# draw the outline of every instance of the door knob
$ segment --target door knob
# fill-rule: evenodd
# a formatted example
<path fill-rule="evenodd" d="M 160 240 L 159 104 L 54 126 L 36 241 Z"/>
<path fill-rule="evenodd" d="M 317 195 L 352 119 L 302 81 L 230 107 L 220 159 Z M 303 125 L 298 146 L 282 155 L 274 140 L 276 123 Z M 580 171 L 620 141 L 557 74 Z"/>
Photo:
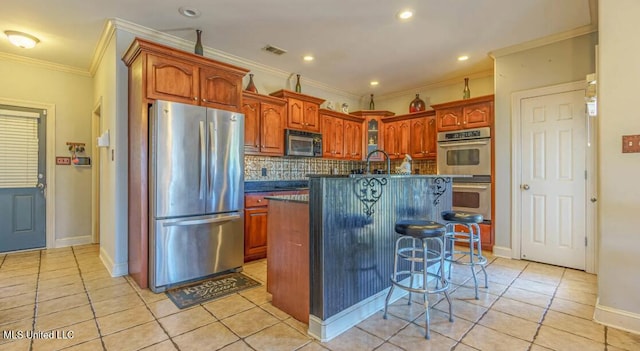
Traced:
<path fill-rule="evenodd" d="M 529 190 L 530 188 L 528 184 L 523 184 L 519 187 L 521 187 L 521 189 L 525 190 Z"/>
<path fill-rule="evenodd" d="M 595 203 L 597 200 L 597 198 L 593 197 L 589 200 L 593 203 Z"/>
<path fill-rule="evenodd" d="M 37 186 L 39 189 L 44 189 L 45 185 L 42 183 L 38 183 Z"/>

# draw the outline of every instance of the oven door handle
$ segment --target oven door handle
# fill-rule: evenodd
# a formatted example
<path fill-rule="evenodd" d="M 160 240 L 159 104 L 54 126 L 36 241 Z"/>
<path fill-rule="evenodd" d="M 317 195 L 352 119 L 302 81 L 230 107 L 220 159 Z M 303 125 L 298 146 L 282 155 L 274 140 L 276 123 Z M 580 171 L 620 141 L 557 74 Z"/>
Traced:
<path fill-rule="evenodd" d="M 488 188 L 487 186 L 477 185 L 458 185 L 454 184 L 452 187 L 454 191 L 457 189 L 474 189 L 487 190 Z"/>
<path fill-rule="evenodd" d="M 443 148 L 460 146 L 481 145 L 487 145 L 489 141 L 475 141 L 471 142 L 439 142 L 438 145 L 439 147 L 443 147 Z"/>

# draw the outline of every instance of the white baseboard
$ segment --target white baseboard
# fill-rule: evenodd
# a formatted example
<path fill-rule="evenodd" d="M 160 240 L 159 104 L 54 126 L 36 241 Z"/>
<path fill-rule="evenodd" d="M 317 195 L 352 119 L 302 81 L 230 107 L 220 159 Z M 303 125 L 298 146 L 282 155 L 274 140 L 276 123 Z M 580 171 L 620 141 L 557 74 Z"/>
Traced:
<path fill-rule="evenodd" d="M 116 277 L 123 276 L 128 274 L 128 264 L 127 262 L 115 264 L 112 259 L 103 247 L 101 247 L 99 256 L 102 262 L 112 277 Z"/>
<path fill-rule="evenodd" d="M 499 257 L 512 259 L 512 249 L 508 247 L 493 246 L 493 255 Z"/>
<path fill-rule="evenodd" d="M 596 304 L 594 315 L 594 320 L 599 323 L 607 326 L 637 334 L 640 334 L 640 314 L 630 312 L 614 308 L 601 305 L 598 297 Z"/>
<path fill-rule="evenodd" d="M 332 339 L 376 313 L 384 309 L 386 297 L 390 288 L 384 290 L 324 320 L 312 315 L 309 316 L 309 323 L 308 334 L 322 342 L 326 342 Z M 390 299 L 390 304 L 408 294 L 408 291 L 396 287 Z M 422 282 L 421 276 L 414 277 L 414 286 L 421 286 Z M 439 264 L 435 264 L 429 267 L 429 272 L 436 273 L 439 268 Z M 406 278 L 399 282 L 406 286 L 410 285 L 410 278 Z M 429 276 L 430 283 L 434 277 Z M 447 274 L 447 268 L 444 273 Z"/>
<path fill-rule="evenodd" d="M 390 288 L 388 288 L 333 316 L 326 320 L 322 320 L 315 316 L 309 315 L 309 325 L 308 334 L 322 342 L 327 342 L 384 308 L 385 300 Z M 399 289 L 395 289 L 391 298 L 390 303 L 399 299 L 409 292 Z"/>
<path fill-rule="evenodd" d="M 56 248 L 72 246 L 79 245 L 83 245 L 92 244 L 93 242 L 93 237 L 90 235 L 86 235 L 82 236 L 79 236 L 59 239 L 55 239 L 55 242 L 54 247 Z"/>

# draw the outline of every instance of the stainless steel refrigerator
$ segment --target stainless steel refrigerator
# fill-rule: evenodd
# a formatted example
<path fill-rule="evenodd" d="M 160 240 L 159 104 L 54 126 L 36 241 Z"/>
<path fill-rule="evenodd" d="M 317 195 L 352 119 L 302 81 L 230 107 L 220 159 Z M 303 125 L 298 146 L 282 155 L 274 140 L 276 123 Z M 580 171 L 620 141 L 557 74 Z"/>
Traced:
<path fill-rule="evenodd" d="M 222 272 L 241 268 L 243 261 L 244 235 L 243 215 L 244 199 L 244 114 L 172 102 L 157 101 L 150 107 L 150 146 L 149 185 L 150 189 L 149 284 L 152 291 L 161 292 L 172 286 Z"/>

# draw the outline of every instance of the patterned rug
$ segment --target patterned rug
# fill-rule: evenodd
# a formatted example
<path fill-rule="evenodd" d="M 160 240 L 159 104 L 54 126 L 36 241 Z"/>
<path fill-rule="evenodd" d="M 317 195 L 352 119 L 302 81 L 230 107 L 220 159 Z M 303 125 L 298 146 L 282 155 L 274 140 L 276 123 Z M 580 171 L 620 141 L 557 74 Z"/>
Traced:
<path fill-rule="evenodd" d="M 166 291 L 167 296 L 171 299 L 178 308 L 182 309 L 209 301 L 217 299 L 236 292 L 260 286 L 261 284 L 253 279 L 241 273 L 232 273 L 208 279 L 183 287 L 172 289 Z"/>

